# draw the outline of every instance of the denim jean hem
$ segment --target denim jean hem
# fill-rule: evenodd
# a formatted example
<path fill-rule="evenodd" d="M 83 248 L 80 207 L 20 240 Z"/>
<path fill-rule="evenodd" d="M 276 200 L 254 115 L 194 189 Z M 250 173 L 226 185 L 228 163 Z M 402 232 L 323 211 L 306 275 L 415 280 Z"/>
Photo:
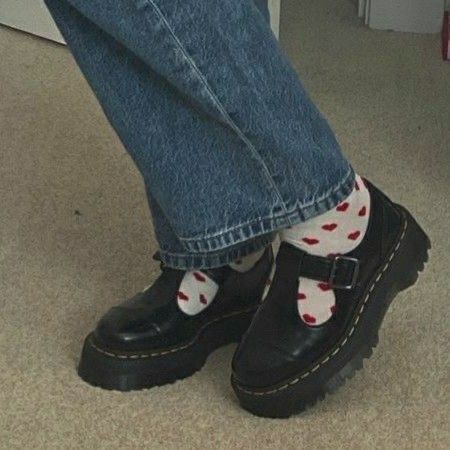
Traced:
<path fill-rule="evenodd" d="M 184 240 L 180 239 L 187 250 L 186 254 L 177 254 L 161 251 L 161 257 L 164 263 L 171 267 L 186 270 L 211 268 L 223 266 L 265 247 L 274 239 L 277 231 L 298 224 L 332 209 L 349 196 L 354 187 L 355 175 L 351 166 L 348 174 L 322 198 L 311 204 L 296 207 L 293 211 L 277 216 L 270 216 L 232 230 L 226 230 L 221 234 L 196 240 Z"/>
<path fill-rule="evenodd" d="M 275 233 L 271 233 L 248 240 L 230 248 L 226 248 L 221 251 L 203 254 L 178 254 L 167 252 L 160 250 L 159 254 L 163 263 L 172 268 L 183 270 L 190 270 L 209 269 L 224 266 L 228 264 L 265 248 L 275 239 Z"/>
<path fill-rule="evenodd" d="M 355 175 L 353 169 L 350 167 L 348 172 L 342 180 L 335 186 L 328 190 L 324 196 L 317 200 L 307 205 L 297 205 L 291 210 L 280 214 L 263 217 L 252 222 L 235 227 L 213 235 L 205 236 L 198 238 L 185 238 L 179 237 L 180 241 L 189 253 L 207 253 L 219 251 L 264 234 L 271 233 L 305 221 L 318 215 L 322 214 L 336 206 L 350 194 L 354 185 Z"/>

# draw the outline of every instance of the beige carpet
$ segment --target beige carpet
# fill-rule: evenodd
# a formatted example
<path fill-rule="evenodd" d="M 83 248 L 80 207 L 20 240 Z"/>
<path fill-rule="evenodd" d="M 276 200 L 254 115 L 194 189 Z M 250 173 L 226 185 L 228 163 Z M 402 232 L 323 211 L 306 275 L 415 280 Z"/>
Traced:
<path fill-rule="evenodd" d="M 151 230 L 141 179 L 108 124 L 66 48 L 5 28 L 0 29 L 0 449 L 206 448 L 341 449 L 449 449 L 449 252 L 450 65 L 440 61 L 439 37 L 372 31 L 363 27 L 355 17 L 352 4 L 345 0 L 283 0 L 282 42 L 312 94 L 330 120 L 355 167 L 412 210 L 435 242 L 431 262 L 415 288 L 399 296 L 385 320 L 378 349 L 359 374 L 336 394 L 303 415 L 285 421 L 257 419 L 239 408 L 229 384 L 229 364 L 233 350 L 232 346 L 214 353 L 203 370 L 192 378 L 170 386 L 137 393 L 121 394 L 92 388 L 78 379 L 75 368 L 83 338 L 106 308 L 147 285 L 158 273 L 151 256 L 156 246 Z"/>

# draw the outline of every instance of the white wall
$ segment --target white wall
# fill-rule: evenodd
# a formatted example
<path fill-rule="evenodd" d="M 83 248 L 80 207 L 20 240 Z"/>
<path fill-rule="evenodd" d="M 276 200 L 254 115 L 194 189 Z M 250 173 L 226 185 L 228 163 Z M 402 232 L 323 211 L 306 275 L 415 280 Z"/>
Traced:
<path fill-rule="evenodd" d="M 0 0 L 0 23 L 19 29 L 26 31 L 30 33 L 60 42 L 64 42 L 46 7 L 42 0 Z"/>
<path fill-rule="evenodd" d="M 445 0 L 359 0 L 359 15 L 365 19 L 366 24 L 375 29 L 422 33 L 437 33 L 441 30 L 442 24 Z"/>

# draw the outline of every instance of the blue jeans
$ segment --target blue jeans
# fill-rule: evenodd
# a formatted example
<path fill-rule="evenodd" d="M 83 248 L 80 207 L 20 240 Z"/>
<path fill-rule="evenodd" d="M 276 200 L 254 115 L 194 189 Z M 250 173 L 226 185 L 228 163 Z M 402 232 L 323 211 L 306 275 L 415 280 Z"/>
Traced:
<path fill-rule="evenodd" d="M 143 176 L 162 260 L 169 266 L 182 269 L 197 269 L 221 266 L 264 247 L 272 241 L 277 230 L 296 224 L 331 209 L 351 192 L 354 181 L 354 174 L 327 123 L 308 96 L 270 29 L 265 17 L 251 0 L 46 0 L 47 5 L 76 60 L 98 99 L 107 117 Z"/>

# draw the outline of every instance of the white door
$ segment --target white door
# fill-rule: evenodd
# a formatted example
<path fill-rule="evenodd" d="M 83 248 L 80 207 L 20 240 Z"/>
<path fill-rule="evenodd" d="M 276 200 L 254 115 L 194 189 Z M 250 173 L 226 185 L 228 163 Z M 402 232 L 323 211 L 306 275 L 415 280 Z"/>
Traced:
<path fill-rule="evenodd" d="M 421 33 L 438 33 L 441 29 L 445 4 L 445 0 L 359 0 L 359 6 L 358 10 L 359 14 L 371 28 L 377 29 Z"/>
<path fill-rule="evenodd" d="M 64 42 L 42 0 L 0 0 L 0 23 L 40 36 L 60 42 Z M 278 37 L 280 14 L 280 4 L 281 0 L 269 0 L 269 7 L 271 14 L 271 21 L 274 32 Z"/>
<path fill-rule="evenodd" d="M 60 42 L 64 42 L 45 5 L 42 0 L 0 0 L 0 23 L 43 37 Z"/>

